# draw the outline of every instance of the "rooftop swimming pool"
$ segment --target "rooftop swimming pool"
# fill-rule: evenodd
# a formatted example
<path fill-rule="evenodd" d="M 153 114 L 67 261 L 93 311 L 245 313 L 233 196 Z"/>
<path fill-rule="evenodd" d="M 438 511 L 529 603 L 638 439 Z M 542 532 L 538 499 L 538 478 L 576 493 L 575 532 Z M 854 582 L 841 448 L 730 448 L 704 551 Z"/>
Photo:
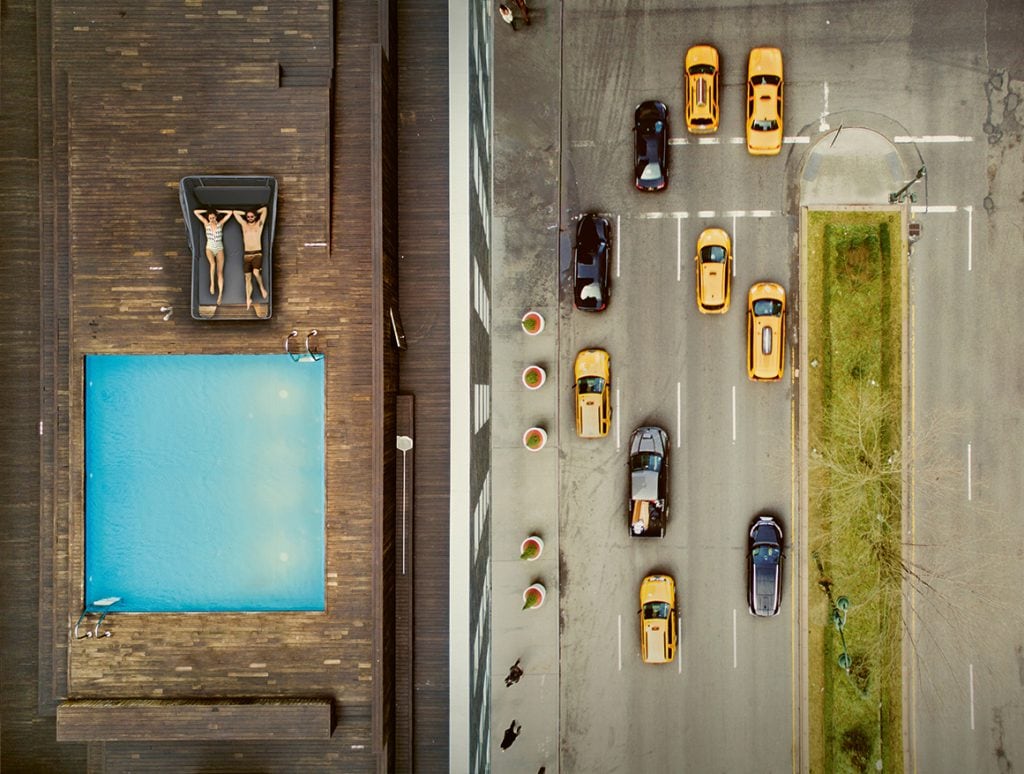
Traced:
<path fill-rule="evenodd" d="M 295 362 L 287 355 L 89 355 L 85 360 L 85 602 L 120 597 L 113 612 L 306 611 L 324 609 L 325 501 L 324 446 L 324 361 Z"/>

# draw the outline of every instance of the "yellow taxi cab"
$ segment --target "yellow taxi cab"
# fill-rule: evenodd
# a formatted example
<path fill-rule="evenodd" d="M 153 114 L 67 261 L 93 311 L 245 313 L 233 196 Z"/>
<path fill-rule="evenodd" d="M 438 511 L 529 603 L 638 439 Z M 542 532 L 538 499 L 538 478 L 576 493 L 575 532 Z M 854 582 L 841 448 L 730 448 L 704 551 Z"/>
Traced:
<path fill-rule="evenodd" d="M 746 142 L 749 153 L 755 155 L 777 155 L 781 150 L 783 135 L 783 67 L 781 51 L 777 48 L 762 47 L 752 49 L 749 55 L 748 66 L 746 119 Z"/>
<path fill-rule="evenodd" d="M 727 312 L 730 304 L 732 267 L 731 240 L 728 234 L 721 228 L 708 228 L 701 233 L 697 241 L 697 249 L 695 257 L 696 271 L 696 298 L 699 311 L 706 314 L 718 314 Z"/>
<path fill-rule="evenodd" d="M 747 368 L 749 378 L 754 381 L 776 381 L 782 378 L 784 370 L 785 328 L 785 292 L 781 285 L 773 282 L 764 281 L 753 284 L 748 295 L 747 322 Z"/>
<path fill-rule="evenodd" d="M 675 601 L 675 582 L 671 576 L 655 574 L 644 578 L 640 586 L 641 654 L 642 662 L 653 664 L 670 662 L 674 659 L 677 645 L 677 631 Z"/>
<path fill-rule="evenodd" d="M 602 349 L 587 349 L 579 352 L 575 360 L 574 375 L 576 406 L 576 431 L 578 436 L 585 438 L 596 438 L 606 436 L 609 430 L 611 410 L 610 401 L 610 355 Z"/>
<path fill-rule="evenodd" d="M 688 131 L 695 134 L 703 134 L 716 132 L 719 126 L 719 56 L 717 50 L 709 45 L 697 45 L 688 49 L 684 61 L 685 97 L 685 120 Z"/>

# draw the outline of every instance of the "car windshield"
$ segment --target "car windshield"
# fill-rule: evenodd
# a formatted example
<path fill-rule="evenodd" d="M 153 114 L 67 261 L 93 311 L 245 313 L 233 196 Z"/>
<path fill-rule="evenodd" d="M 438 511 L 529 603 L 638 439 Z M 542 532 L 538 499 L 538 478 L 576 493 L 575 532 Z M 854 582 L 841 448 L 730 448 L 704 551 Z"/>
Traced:
<path fill-rule="evenodd" d="M 726 260 L 726 251 L 722 246 L 716 245 L 710 245 L 704 247 L 701 252 L 701 258 L 702 262 L 724 263 Z"/>
<path fill-rule="evenodd" d="M 703 74 L 713 75 L 715 73 L 715 69 L 712 65 L 706 64 L 696 64 L 691 67 L 688 72 L 692 75 Z"/>
<path fill-rule="evenodd" d="M 764 544 L 759 544 L 754 547 L 752 553 L 752 560 L 755 565 L 772 565 L 777 564 L 781 552 L 779 546 Z"/>
<path fill-rule="evenodd" d="M 660 179 L 662 175 L 660 165 L 656 162 L 651 162 L 646 165 L 640 175 L 641 180 L 648 181 Z"/>
<path fill-rule="evenodd" d="M 775 299 L 759 299 L 754 302 L 753 309 L 754 316 L 780 316 L 782 312 L 782 302 Z"/>
<path fill-rule="evenodd" d="M 632 458 L 632 470 L 637 471 L 646 470 L 658 472 L 661 468 L 663 459 L 661 455 L 649 452 L 640 452 Z"/>
<path fill-rule="evenodd" d="M 712 119 L 708 118 L 698 118 L 696 117 L 691 119 L 691 123 L 695 125 L 709 125 L 713 123 Z"/>
<path fill-rule="evenodd" d="M 751 122 L 751 129 L 758 131 L 776 131 L 779 127 L 778 121 L 774 120 L 758 120 L 756 119 Z"/>
<path fill-rule="evenodd" d="M 752 85 L 776 85 L 780 83 L 780 80 L 778 76 L 765 74 L 754 75 L 750 80 Z"/>
<path fill-rule="evenodd" d="M 605 388 L 605 379 L 595 376 L 587 376 L 578 379 L 578 392 L 581 394 L 587 394 L 602 393 Z"/>
<path fill-rule="evenodd" d="M 652 619 L 668 619 L 670 614 L 671 608 L 667 602 L 650 602 L 643 605 L 643 616 L 645 620 Z"/>

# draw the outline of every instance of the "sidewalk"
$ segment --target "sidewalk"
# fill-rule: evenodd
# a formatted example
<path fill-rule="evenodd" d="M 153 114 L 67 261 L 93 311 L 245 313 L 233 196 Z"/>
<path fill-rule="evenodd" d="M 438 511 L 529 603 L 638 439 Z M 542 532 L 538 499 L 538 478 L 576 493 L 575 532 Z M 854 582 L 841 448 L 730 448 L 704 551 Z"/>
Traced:
<path fill-rule="evenodd" d="M 491 759 L 493 772 L 536 772 L 544 765 L 548 774 L 558 771 L 559 735 L 559 436 L 559 411 L 569 406 L 567 374 L 561 373 L 558 346 L 560 112 L 560 64 L 561 12 L 557 2 L 531 10 L 531 24 L 514 31 L 499 18 L 496 1 L 490 7 L 494 24 L 493 129 L 492 336 L 492 472 Z M 522 590 L 538 580 L 547 588 L 546 602 L 540 609 L 522 610 Z M 541 389 L 529 392 L 521 383 L 522 369 L 535 362 L 547 370 L 547 381 Z M 542 557 L 532 563 L 518 559 L 521 541 L 534 532 L 545 541 Z M 538 452 L 527 451 L 522 445 L 522 434 L 532 424 L 547 429 L 548 444 Z M 544 332 L 534 337 L 524 333 L 519 320 L 529 308 L 540 312 L 545 318 Z M 507 751 L 500 748 L 503 734 L 513 719 L 522 725 L 521 735 Z M 516 685 L 505 687 L 507 670 L 519 658 L 525 674 Z"/>

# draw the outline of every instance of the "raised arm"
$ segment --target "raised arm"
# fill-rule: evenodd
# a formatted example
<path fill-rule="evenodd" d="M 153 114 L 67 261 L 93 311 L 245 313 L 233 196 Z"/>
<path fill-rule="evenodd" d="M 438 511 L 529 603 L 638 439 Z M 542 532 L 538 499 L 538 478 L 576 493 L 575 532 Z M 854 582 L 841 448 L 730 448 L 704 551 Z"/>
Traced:
<path fill-rule="evenodd" d="M 205 211 L 201 209 L 194 209 L 193 212 L 196 218 L 205 224 L 206 222 Z"/>
<path fill-rule="evenodd" d="M 244 225 L 244 212 L 239 210 L 232 210 L 231 214 L 234 218 L 240 225 Z"/>
<path fill-rule="evenodd" d="M 268 208 L 265 206 L 263 206 L 258 209 L 259 216 L 260 214 L 259 221 L 261 227 L 265 222 L 267 216 Z"/>
<path fill-rule="evenodd" d="M 234 211 L 228 210 L 218 210 L 217 213 L 223 213 L 223 217 L 219 219 L 218 224 L 219 226 L 223 226 L 226 222 L 232 215 Z"/>

